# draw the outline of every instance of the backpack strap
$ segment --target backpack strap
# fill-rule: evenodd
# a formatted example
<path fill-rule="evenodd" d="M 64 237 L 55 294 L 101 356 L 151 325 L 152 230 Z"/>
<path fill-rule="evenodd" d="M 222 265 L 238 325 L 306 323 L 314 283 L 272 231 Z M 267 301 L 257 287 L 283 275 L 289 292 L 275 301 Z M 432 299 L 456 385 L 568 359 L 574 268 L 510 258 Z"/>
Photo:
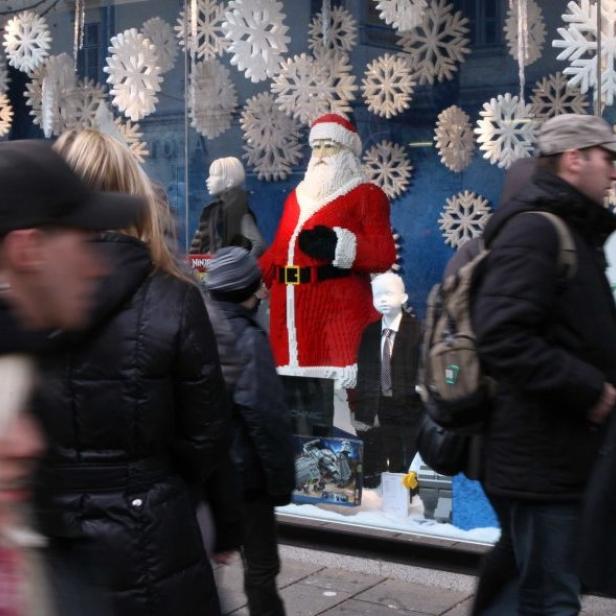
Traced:
<path fill-rule="evenodd" d="M 538 214 L 550 221 L 557 233 L 559 245 L 558 264 L 566 280 L 572 279 L 577 269 L 577 259 L 575 242 L 571 233 L 567 225 L 560 217 L 553 213 L 545 211 L 529 211 L 524 214 Z"/>

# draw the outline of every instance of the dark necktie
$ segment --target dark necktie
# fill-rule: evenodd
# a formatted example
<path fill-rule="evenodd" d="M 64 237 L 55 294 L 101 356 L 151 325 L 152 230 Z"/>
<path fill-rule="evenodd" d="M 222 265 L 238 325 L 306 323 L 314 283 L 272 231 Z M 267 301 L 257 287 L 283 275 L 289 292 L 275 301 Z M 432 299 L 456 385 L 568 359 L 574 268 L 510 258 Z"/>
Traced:
<path fill-rule="evenodd" d="M 382 351 L 381 366 L 381 391 L 383 396 L 390 397 L 392 396 L 392 386 L 391 363 L 391 340 L 394 330 L 388 328 L 384 328 L 382 334 L 384 338 Z"/>

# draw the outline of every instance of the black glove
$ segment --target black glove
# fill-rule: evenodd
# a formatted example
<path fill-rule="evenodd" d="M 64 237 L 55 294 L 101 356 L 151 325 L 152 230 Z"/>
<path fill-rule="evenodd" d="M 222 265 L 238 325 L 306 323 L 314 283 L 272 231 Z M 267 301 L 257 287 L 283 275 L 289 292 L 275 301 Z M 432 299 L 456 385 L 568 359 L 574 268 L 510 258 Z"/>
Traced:
<path fill-rule="evenodd" d="M 337 236 L 334 230 L 323 225 L 319 225 L 310 230 L 304 230 L 299 233 L 298 240 L 300 249 L 306 254 L 312 257 L 329 261 L 334 261 L 337 241 Z"/>

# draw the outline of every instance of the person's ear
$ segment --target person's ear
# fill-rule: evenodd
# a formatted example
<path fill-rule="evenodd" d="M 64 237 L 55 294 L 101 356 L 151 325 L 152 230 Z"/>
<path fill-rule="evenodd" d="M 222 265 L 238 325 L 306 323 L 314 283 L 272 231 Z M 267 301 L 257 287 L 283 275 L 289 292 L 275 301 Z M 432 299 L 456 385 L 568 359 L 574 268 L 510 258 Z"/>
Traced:
<path fill-rule="evenodd" d="M 567 150 L 561 155 L 560 166 L 561 171 L 563 171 L 568 174 L 579 174 L 582 170 L 585 158 L 583 153 L 579 150 Z"/>
<path fill-rule="evenodd" d="M 407 303 L 408 299 L 408 294 L 404 293 L 402 297 L 402 305 L 405 305 Z"/>
<path fill-rule="evenodd" d="M 6 261 L 14 271 L 25 273 L 35 271 L 42 265 L 45 260 L 44 255 L 44 235 L 39 229 L 22 229 L 10 232 L 5 237 L 3 244 L 4 257 Z"/>

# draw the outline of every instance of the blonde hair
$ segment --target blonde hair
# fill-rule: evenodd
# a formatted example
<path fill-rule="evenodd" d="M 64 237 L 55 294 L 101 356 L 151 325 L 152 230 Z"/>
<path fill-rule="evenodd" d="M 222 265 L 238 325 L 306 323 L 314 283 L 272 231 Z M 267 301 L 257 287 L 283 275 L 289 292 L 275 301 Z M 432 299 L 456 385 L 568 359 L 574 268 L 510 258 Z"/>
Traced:
<path fill-rule="evenodd" d="M 173 225 L 167 205 L 129 149 L 117 140 L 94 129 L 72 129 L 62 134 L 56 141 L 53 147 L 61 155 L 92 190 L 122 192 L 146 198 L 147 207 L 139 222 L 133 228 L 120 230 L 141 240 L 149 247 L 150 256 L 155 267 L 176 277 L 194 282 L 190 275 L 181 269 L 167 242 L 166 235 L 173 235 Z"/>

